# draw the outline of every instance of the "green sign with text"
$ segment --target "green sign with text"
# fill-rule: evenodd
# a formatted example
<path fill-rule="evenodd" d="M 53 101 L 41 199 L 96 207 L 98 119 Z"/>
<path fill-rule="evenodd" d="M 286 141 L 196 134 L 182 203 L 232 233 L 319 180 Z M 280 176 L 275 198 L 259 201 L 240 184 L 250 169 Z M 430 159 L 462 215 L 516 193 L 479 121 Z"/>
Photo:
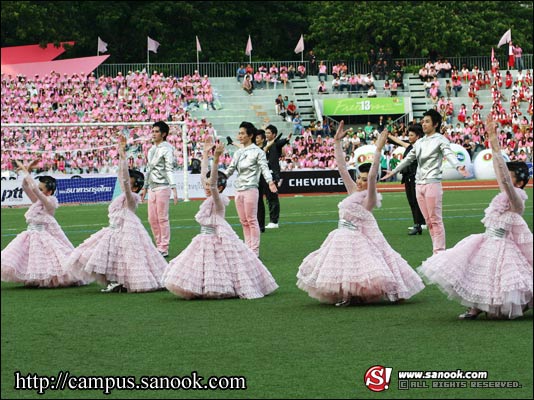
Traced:
<path fill-rule="evenodd" d="M 329 116 L 362 115 L 404 114 L 405 112 L 404 99 L 397 97 L 389 97 L 385 98 L 356 98 L 334 99 L 323 99 L 323 114 Z"/>

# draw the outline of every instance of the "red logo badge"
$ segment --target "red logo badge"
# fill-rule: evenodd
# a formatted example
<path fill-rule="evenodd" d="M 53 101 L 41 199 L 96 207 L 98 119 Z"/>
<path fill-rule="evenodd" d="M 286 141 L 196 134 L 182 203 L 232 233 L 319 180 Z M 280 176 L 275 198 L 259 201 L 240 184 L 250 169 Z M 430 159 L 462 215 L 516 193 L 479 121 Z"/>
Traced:
<path fill-rule="evenodd" d="M 384 366 L 371 366 L 366 372 L 364 376 L 364 382 L 367 388 L 372 391 L 376 392 L 380 392 L 388 389 L 390 383 L 392 368 L 382 367 Z"/>

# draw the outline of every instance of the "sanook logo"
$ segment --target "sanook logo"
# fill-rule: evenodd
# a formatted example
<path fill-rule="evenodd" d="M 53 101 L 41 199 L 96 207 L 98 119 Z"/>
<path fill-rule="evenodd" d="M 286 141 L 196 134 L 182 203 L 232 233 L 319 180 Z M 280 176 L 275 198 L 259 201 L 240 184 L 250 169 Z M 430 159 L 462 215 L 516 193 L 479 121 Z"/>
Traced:
<path fill-rule="evenodd" d="M 393 368 L 389 368 L 381 366 L 371 366 L 366 372 L 364 376 L 364 382 L 367 388 L 372 391 L 376 392 L 380 392 L 388 389 L 390 384 L 392 369 Z"/>
<path fill-rule="evenodd" d="M 12 189 L 6 189 L 2 191 L 1 202 L 3 202 L 8 199 L 18 199 L 22 200 L 23 198 L 23 189 L 19 187 Z"/>
<path fill-rule="evenodd" d="M 289 187 L 302 187 L 325 186 L 343 186 L 343 181 L 340 177 L 338 178 L 305 178 L 301 179 L 295 178 L 289 178 Z"/>

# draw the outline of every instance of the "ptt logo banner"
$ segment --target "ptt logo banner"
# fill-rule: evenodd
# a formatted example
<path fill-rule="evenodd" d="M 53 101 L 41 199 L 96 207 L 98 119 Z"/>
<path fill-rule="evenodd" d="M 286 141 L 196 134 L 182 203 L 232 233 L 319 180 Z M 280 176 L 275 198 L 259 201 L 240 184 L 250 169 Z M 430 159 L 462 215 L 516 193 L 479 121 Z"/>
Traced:
<path fill-rule="evenodd" d="M 57 188 L 55 193 L 59 203 L 78 203 L 109 202 L 112 200 L 117 177 L 105 177 L 103 178 L 83 178 L 57 179 Z"/>
<path fill-rule="evenodd" d="M 1 179 L 1 206 L 11 206 L 32 205 L 31 201 L 27 195 L 24 192 L 22 188 L 22 178 L 17 179 Z"/>

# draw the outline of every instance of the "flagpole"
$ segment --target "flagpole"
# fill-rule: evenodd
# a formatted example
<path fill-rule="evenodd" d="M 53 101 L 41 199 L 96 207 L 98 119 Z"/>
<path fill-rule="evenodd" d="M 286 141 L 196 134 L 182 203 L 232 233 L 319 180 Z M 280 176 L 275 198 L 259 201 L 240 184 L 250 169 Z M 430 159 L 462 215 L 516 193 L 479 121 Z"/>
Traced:
<path fill-rule="evenodd" d="M 199 53 L 198 49 L 196 53 L 197 55 L 197 69 L 199 72 L 200 75 L 199 62 Z"/>
<path fill-rule="evenodd" d="M 147 45 L 147 75 L 150 76 L 149 73 L 149 56 L 148 43 Z"/>

